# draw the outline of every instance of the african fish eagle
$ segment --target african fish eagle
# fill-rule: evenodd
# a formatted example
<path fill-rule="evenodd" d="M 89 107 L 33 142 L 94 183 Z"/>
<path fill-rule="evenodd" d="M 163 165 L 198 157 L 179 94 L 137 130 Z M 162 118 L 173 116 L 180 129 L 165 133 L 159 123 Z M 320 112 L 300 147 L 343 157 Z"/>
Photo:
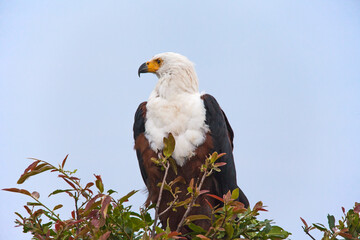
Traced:
<path fill-rule="evenodd" d="M 136 111 L 133 129 L 135 142 L 135 148 L 142 176 L 148 191 L 147 205 L 151 203 L 156 203 L 159 195 L 158 183 L 162 181 L 164 172 L 151 161 L 152 157 L 157 158 L 163 147 L 163 138 L 168 136 L 170 132 L 174 136 L 176 144 L 172 156 L 176 162 L 178 174 L 184 178 L 187 184 L 177 183 L 181 193 L 179 197 L 180 202 L 189 197 L 186 196 L 188 184 L 192 178 L 197 179 L 200 175 L 200 167 L 204 162 L 205 158 L 214 152 L 227 153 L 218 160 L 227 164 L 221 167 L 221 172 L 216 172 L 206 179 L 202 187 L 214 194 L 221 197 L 229 191 L 238 188 L 233 153 L 233 131 L 226 116 L 213 96 L 206 94 L 200 94 L 198 88 L 198 80 L 193 63 L 183 56 L 172 52 L 167 52 L 156 55 L 149 61 L 141 65 L 138 71 L 138 76 L 142 73 L 155 73 L 159 79 L 147 102 L 141 103 Z M 186 209 L 181 207 L 175 212 L 170 210 L 160 217 L 161 223 L 166 226 L 168 217 L 171 230 L 175 231 Z M 194 207 L 189 214 L 198 214 L 211 215 L 210 207 L 205 201 L 206 195 L 201 195 L 197 201 L 200 207 Z M 167 208 L 169 203 L 173 201 L 173 197 L 168 191 L 164 191 L 159 209 L 160 213 Z M 244 193 L 240 189 L 239 201 L 248 207 L 249 203 Z M 177 177 L 171 168 L 168 174 L 167 182 Z M 198 225 L 209 229 L 209 223 L 203 222 Z M 215 199 L 206 198 L 210 203 L 216 205 Z M 183 228 L 182 233 L 188 231 Z"/>

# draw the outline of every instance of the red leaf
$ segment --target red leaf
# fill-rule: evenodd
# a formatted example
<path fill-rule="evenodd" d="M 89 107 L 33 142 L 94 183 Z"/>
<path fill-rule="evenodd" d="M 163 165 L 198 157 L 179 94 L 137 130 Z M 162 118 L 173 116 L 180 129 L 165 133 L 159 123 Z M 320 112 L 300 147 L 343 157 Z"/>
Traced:
<path fill-rule="evenodd" d="M 204 194 L 209 192 L 209 190 L 201 190 L 199 193 L 199 195 Z"/>
<path fill-rule="evenodd" d="M 63 223 L 62 222 L 58 220 L 55 225 L 55 229 L 58 233 L 59 231 L 62 227 Z"/>
<path fill-rule="evenodd" d="M 260 200 L 259 202 L 257 202 L 253 208 L 254 211 L 267 211 L 267 210 L 263 208 L 263 204 Z"/>
<path fill-rule="evenodd" d="M 30 192 L 28 192 L 28 191 L 24 189 L 12 188 L 6 188 L 1 190 L 7 191 L 21 193 L 26 195 L 31 196 Z"/>
<path fill-rule="evenodd" d="M 75 185 L 71 182 L 65 178 L 63 178 L 64 181 L 68 183 L 72 188 L 73 186 L 73 189 L 76 189 Z"/>
<path fill-rule="evenodd" d="M 25 206 L 24 207 L 27 211 L 29 214 L 30 215 L 32 215 L 32 212 L 29 207 Z"/>
<path fill-rule="evenodd" d="M 308 226 L 308 225 L 304 219 L 300 217 L 301 221 L 302 221 L 306 228 L 307 230 Z"/>
<path fill-rule="evenodd" d="M 340 232 L 338 234 L 343 237 L 351 239 L 354 239 L 352 235 L 348 233 Z"/>
<path fill-rule="evenodd" d="M 20 193 L 31 196 L 31 195 L 28 191 L 24 189 L 20 189 Z"/>
<path fill-rule="evenodd" d="M 360 203 L 355 203 L 354 212 L 359 213 L 360 213 Z"/>
<path fill-rule="evenodd" d="M 64 192 L 66 193 L 71 197 L 75 196 L 71 193 L 72 192 L 67 191 Z"/>
<path fill-rule="evenodd" d="M 36 217 L 44 212 L 44 210 L 43 209 L 39 209 L 33 213 L 33 216 Z"/>
<path fill-rule="evenodd" d="M 211 194 L 207 194 L 207 196 L 209 196 L 218 200 L 222 202 L 224 202 L 224 201 L 221 197 Z"/>
<path fill-rule="evenodd" d="M 208 205 L 209 205 L 212 210 L 213 210 L 213 207 L 209 201 L 205 198 L 204 200 L 205 200 Z"/>
<path fill-rule="evenodd" d="M 104 240 L 108 239 L 109 235 L 110 237 L 111 231 L 109 231 L 107 232 L 101 236 L 100 236 L 99 240 Z"/>
<path fill-rule="evenodd" d="M 84 210 L 85 212 L 90 209 L 95 202 L 98 197 L 102 196 L 102 194 L 99 194 L 97 195 L 90 200 L 87 204 Z"/>
<path fill-rule="evenodd" d="M 64 166 L 69 154 L 67 154 L 62 163 L 61 167 L 64 168 Z"/>
<path fill-rule="evenodd" d="M 87 191 L 91 194 L 93 194 L 93 191 L 89 189 L 84 189 Z"/>
<path fill-rule="evenodd" d="M 102 181 L 101 176 L 102 175 L 98 175 L 94 174 L 94 175 L 98 181 L 99 180 Z"/>
<path fill-rule="evenodd" d="M 214 165 L 216 167 L 220 167 L 225 165 L 228 163 L 223 162 L 219 162 Z"/>
<path fill-rule="evenodd" d="M 231 194 L 230 190 L 225 194 L 223 196 L 224 201 L 229 202 L 231 199 Z"/>
<path fill-rule="evenodd" d="M 109 195 L 105 195 L 107 196 L 102 200 L 102 205 L 100 210 L 103 217 L 106 218 L 107 212 L 108 207 L 111 201 L 111 197 Z"/>
<path fill-rule="evenodd" d="M 89 182 L 88 184 L 87 182 L 87 186 L 86 184 L 85 189 L 89 188 L 95 184 L 93 182 Z"/>
<path fill-rule="evenodd" d="M 74 225 L 82 222 L 86 220 L 84 219 L 79 219 L 81 220 L 74 221 L 68 224 L 70 227 L 70 225 Z"/>
<path fill-rule="evenodd" d="M 98 229 L 99 228 L 101 227 L 101 223 L 99 219 L 93 219 L 92 218 L 91 223 L 94 227 Z"/>
<path fill-rule="evenodd" d="M 75 219 L 76 217 L 75 216 L 75 212 L 74 209 L 71 213 L 72 218 Z"/>
<path fill-rule="evenodd" d="M 38 160 L 36 161 L 31 164 L 25 169 L 24 173 L 26 173 L 33 170 L 37 165 L 40 161 L 41 160 Z"/>
<path fill-rule="evenodd" d="M 195 236 L 197 236 L 197 237 L 203 240 L 210 240 L 210 239 L 203 235 L 199 234 Z"/>
<path fill-rule="evenodd" d="M 35 168 L 29 172 L 24 172 L 20 177 L 17 182 L 18 184 L 22 184 L 23 183 L 30 177 L 46 171 L 47 171 L 54 168 L 50 166 L 46 163 L 43 163 L 33 167 Z"/>
<path fill-rule="evenodd" d="M 180 235 L 180 233 L 175 231 L 174 231 L 168 234 L 169 239 L 170 238 L 174 236 L 176 236 Z"/>

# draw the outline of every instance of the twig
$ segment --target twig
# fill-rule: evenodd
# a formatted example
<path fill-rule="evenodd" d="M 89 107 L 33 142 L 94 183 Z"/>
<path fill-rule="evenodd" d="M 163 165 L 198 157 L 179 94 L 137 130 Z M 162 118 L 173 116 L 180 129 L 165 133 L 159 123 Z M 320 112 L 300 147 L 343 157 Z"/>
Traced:
<path fill-rule="evenodd" d="M 304 229 L 305 232 L 311 239 L 316 240 L 309 232 L 308 230 L 305 231 Z"/>
<path fill-rule="evenodd" d="M 59 218 L 60 217 L 53 212 L 55 211 L 50 210 L 47 206 L 40 202 L 38 199 L 31 195 L 32 198 L 38 203 L 45 208 L 50 212 L 52 216 L 56 217 L 59 221 L 63 221 Z"/>
<path fill-rule="evenodd" d="M 193 197 L 187 208 L 187 209 L 182 218 L 178 226 L 176 231 L 179 232 L 184 224 L 185 221 L 190 212 L 190 211 L 198 197 L 200 196 L 194 194 L 198 191 L 196 189 L 195 193 L 191 194 L 194 195 L 191 197 Z M 199 185 L 197 188 L 200 192 L 201 190 L 202 186 L 206 177 L 207 177 L 207 168 L 204 172 Z"/>
<path fill-rule="evenodd" d="M 175 198 L 171 203 L 168 208 L 167 207 L 164 211 L 159 214 L 159 217 L 163 215 L 165 213 L 171 209 L 176 202 L 178 198 L 178 196 L 175 197 Z"/>
<path fill-rule="evenodd" d="M 155 235 L 155 229 L 157 225 L 157 222 L 159 218 L 159 209 L 162 196 L 163 190 L 167 176 L 170 165 L 170 162 L 168 161 L 165 167 L 165 172 L 162 183 L 160 189 L 159 195 L 156 206 L 155 211 L 155 216 L 153 228 L 151 233 L 151 237 L 154 237 Z"/>

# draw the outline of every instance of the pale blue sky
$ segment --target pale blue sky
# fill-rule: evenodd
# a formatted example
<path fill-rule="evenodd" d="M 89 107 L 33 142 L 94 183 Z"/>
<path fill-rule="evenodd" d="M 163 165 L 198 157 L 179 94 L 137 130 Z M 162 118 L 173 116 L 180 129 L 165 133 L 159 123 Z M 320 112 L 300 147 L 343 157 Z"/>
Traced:
<path fill-rule="evenodd" d="M 31 179 L 22 186 L 16 186 L 16 181 L 29 162 L 26 157 L 36 157 L 57 164 L 69 153 L 68 168 L 79 168 L 78 174 L 84 182 L 93 179 L 93 173 L 102 175 L 106 187 L 117 190 L 121 196 L 133 189 L 144 189 L 133 146 L 132 133 L 133 115 L 139 103 L 147 99 L 157 80 L 154 75 L 144 75 L 139 79 L 136 72 L 140 64 L 159 52 L 172 51 L 183 54 L 195 63 L 200 82 L 200 89 L 215 96 L 227 115 L 235 133 L 235 156 L 239 184 L 253 205 L 261 199 L 270 211 L 262 217 L 273 219 L 281 226 L 293 233 L 292 239 L 307 239 L 302 232 L 299 216 L 311 222 L 327 223 L 326 214 L 330 213 L 340 217 L 341 205 L 348 209 L 360 198 L 359 182 L 360 152 L 360 2 L 355 0 L 301 1 L 270 1 L 132 1 L 0 1 L 0 146 L 1 160 L 0 188 L 19 187 L 39 191 L 43 200 L 52 206 L 66 196 L 46 199 L 51 190 L 64 185 L 48 174 Z M 14 211 L 21 211 L 28 198 L 17 194 L 0 191 L 0 239 L 31 239 L 14 226 Z M 145 201 L 146 195 L 139 192 L 132 200 L 135 210 Z M 64 218 L 70 215 L 71 202 L 65 200 Z"/>

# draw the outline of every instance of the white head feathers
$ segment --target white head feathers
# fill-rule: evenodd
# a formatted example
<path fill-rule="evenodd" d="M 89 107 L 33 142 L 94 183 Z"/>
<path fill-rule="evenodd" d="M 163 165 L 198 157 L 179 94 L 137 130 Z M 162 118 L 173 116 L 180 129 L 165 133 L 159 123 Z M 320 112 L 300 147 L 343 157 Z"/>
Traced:
<path fill-rule="evenodd" d="M 155 72 L 159 79 L 159 80 L 154 90 L 161 96 L 167 98 L 175 94 L 182 93 L 198 93 L 198 79 L 195 71 L 194 64 L 184 56 L 176 53 L 170 52 L 166 52 L 155 55 L 150 61 L 153 60 L 160 59 L 161 63 L 159 69 Z"/>

